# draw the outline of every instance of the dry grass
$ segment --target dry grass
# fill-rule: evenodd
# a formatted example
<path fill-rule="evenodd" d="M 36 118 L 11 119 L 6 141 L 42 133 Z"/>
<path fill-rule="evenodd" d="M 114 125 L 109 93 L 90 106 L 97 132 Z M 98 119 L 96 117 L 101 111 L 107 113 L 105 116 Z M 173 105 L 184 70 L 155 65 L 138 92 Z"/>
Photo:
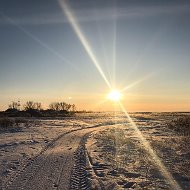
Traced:
<path fill-rule="evenodd" d="M 14 120 L 9 118 L 1 118 L 0 121 L 0 127 L 1 129 L 5 129 L 10 128 L 14 126 Z"/>
<path fill-rule="evenodd" d="M 171 129 L 175 131 L 181 135 L 188 136 L 190 136 L 190 116 L 180 116 L 182 117 L 178 117 L 174 119 L 167 123 L 167 126 Z"/>
<path fill-rule="evenodd" d="M 11 131 L 9 132 L 16 131 L 17 131 L 21 129 L 20 123 L 21 124 L 28 124 L 28 120 L 20 118 L 13 118 L 3 117 L 5 118 L 0 118 L 0 132 L 6 132 Z"/>

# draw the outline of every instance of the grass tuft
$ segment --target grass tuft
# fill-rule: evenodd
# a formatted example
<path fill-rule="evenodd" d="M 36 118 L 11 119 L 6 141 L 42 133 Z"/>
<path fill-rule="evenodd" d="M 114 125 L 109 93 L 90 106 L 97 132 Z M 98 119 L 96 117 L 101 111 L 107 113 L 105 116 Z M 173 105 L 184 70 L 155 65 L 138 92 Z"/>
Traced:
<path fill-rule="evenodd" d="M 178 117 L 172 120 L 167 123 L 167 126 L 171 129 L 182 135 L 186 136 L 190 136 L 190 116 L 180 116 L 182 117 Z"/>
<path fill-rule="evenodd" d="M 8 132 L 19 131 L 21 128 L 21 124 L 26 124 L 27 126 L 28 122 L 28 121 L 24 119 L 20 118 L 14 118 L 2 117 L 4 118 L 0 118 L 0 132 Z"/>

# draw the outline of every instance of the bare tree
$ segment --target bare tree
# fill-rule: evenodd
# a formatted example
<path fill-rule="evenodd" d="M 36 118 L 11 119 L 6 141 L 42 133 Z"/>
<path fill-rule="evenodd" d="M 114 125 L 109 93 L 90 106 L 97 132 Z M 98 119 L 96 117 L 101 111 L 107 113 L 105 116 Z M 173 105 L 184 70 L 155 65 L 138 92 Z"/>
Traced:
<path fill-rule="evenodd" d="M 20 103 L 19 102 L 15 102 L 13 100 L 11 104 L 9 104 L 9 109 L 17 109 L 18 110 L 20 106 Z"/>
<path fill-rule="evenodd" d="M 59 105 L 59 110 L 62 111 L 69 111 L 71 107 L 71 104 L 68 104 L 64 102 L 60 102 Z"/>
<path fill-rule="evenodd" d="M 76 111 L 76 107 L 75 104 L 72 104 L 71 107 L 72 112 L 75 112 Z"/>
<path fill-rule="evenodd" d="M 69 111 L 72 105 L 70 104 L 66 104 L 66 111 Z"/>
<path fill-rule="evenodd" d="M 35 109 L 40 110 L 42 110 L 42 104 L 40 102 L 36 102 L 34 103 L 35 105 Z"/>
<path fill-rule="evenodd" d="M 65 109 L 66 111 L 66 105 L 68 105 L 64 102 L 60 102 L 59 104 L 60 106 L 60 110 L 64 111 Z"/>
<path fill-rule="evenodd" d="M 60 104 L 61 103 L 57 102 L 56 101 L 55 106 L 56 111 L 60 111 Z"/>
<path fill-rule="evenodd" d="M 73 108 L 73 105 L 65 103 L 66 102 L 53 102 L 55 103 L 51 103 L 49 106 L 50 109 L 57 111 L 69 111 L 71 109 L 75 109 L 75 105 Z"/>
<path fill-rule="evenodd" d="M 27 101 L 25 105 L 24 106 L 24 110 L 35 109 L 35 102 L 31 101 Z"/>
<path fill-rule="evenodd" d="M 55 103 L 51 103 L 49 106 L 49 108 L 56 111 L 60 111 L 60 103 L 58 102 L 53 102 Z"/>

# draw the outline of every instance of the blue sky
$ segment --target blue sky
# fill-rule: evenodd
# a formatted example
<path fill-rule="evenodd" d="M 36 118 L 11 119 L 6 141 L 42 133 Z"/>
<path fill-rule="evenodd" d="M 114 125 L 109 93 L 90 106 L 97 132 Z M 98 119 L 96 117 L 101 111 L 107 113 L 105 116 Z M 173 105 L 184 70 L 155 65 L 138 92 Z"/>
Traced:
<path fill-rule="evenodd" d="M 81 0 L 77 1 L 71 0 L 66 2 L 75 18 L 82 32 L 89 44 L 99 64 L 110 83 L 114 86 L 114 74 L 115 76 L 115 87 L 121 89 L 137 81 L 142 81 L 124 92 L 123 104 L 131 111 L 189 111 L 190 105 L 190 78 L 189 74 L 190 68 L 190 2 L 186 1 L 145 1 L 111 0 L 103 1 Z M 5 109 L 10 102 L 19 100 L 24 103 L 27 100 L 41 101 L 46 106 L 53 101 L 69 101 L 76 104 L 82 109 L 95 109 L 108 110 L 112 109 L 110 102 L 102 104 L 97 108 L 96 104 L 102 101 L 110 90 L 85 50 L 68 20 L 58 1 L 48 0 L 0 0 L 0 87 L 1 91 L 0 96 L 0 109 Z"/>

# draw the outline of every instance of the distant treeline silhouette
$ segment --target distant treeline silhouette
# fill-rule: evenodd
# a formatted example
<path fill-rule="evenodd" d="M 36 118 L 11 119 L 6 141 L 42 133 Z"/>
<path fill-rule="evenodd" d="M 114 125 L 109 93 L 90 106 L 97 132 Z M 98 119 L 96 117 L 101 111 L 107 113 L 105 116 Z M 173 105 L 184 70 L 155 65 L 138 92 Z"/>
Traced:
<path fill-rule="evenodd" d="M 2 112 L 0 112 L 0 116 L 17 117 L 49 117 L 66 116 L 71 115 L 75 113 L 76 112 L 76 108 L 75 104 L 69 104 L 65 102 L 54 102 L 50 104 L 48 109 L 43 109 L 42 105 L 40 102 L 28 101 L 21 107 L 20 102 L 17 102 L 13 101 L 10 105 L 9 103 L 8 109 Z"/>

